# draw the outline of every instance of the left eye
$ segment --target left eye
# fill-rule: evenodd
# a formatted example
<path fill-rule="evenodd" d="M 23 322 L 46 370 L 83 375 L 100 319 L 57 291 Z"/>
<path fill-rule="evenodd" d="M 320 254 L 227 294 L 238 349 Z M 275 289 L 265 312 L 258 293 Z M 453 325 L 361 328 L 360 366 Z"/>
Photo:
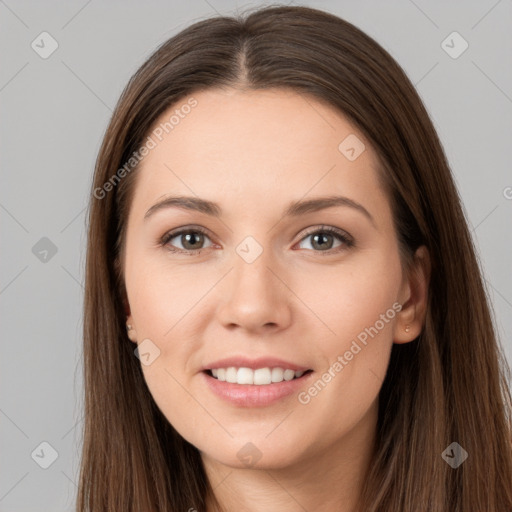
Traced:
<path fill-rule="evenodd" d="M 350 237 L 343 232 L 333 228 L 327 227 L 325 228 L 317 229 L 314 231 L 307 234 L 301 241 L 312 238 L 313 242 L 311 245 L 315 248 L 320 248 L 320 250 L 315 252 L 331 253 L 330 252 L 343 249 L 345 247 L 351 247 L 353 243 Z M 335 242 L 329 240 L 333 238 L 340 241 L 339 245 L 335 248 L 331 245 Z"/>

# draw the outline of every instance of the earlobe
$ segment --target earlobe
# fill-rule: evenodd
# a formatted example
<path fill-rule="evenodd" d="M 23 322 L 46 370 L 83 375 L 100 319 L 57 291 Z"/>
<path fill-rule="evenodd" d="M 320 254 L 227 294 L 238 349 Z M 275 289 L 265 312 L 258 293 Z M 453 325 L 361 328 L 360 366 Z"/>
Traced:
<path fill-rule="evenodd" d="M 394 334 L 394 342 L 399 344 L 411 342 L 418 337 L 422 331 L 427 309 L 428 301 L 428 291 L 430 279 L 431 264 L 428 250 L 426 246 L 422 246 L 417 249 L 413 259 L 413 263 L 405 284 L 405 290 L 406 298 L 402 304 L 402 308 L 397 317 Z"/>
<path fill-rule="evenodd" d="M 133 324 L 133 320 L 131 315 L 131 311 L 126 297 L 125 295 L 123 298 L 123 305 L 126 317 L 126 325 L 127 333 L 128 337 L 131 341 L 136 343 L 137 339 L 136 332 L 134 329 Z"/>
<path fill-rule="evenodd" d="M 136 333 L 133 327 L 133 320 L 131 316 L 131 311 L 125 291 L 123 289 L 122 296 L 122 301 L 124 313 L 126 317 L 126 325 L 127 333 L 128 337 L 131 341 L 136 342 Z"/>
<path fill-rule="evenodd" d="M 131 316 L 128 316 L 126 322 L 126 326 L 128 338 L 133 342 L 136 343 L 137 341 L 137 337 L 135 329 L 133 327 L 132 320 Z"/>

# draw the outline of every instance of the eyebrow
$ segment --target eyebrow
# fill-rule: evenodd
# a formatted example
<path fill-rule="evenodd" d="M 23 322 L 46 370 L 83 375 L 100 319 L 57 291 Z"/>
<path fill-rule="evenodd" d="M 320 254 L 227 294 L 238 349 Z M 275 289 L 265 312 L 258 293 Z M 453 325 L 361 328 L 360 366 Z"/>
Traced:
<path fill-rule="evenodd" d="M 304 214 L 318 211 L 329 208 L 342 206 L 353 208 L 366 216 L 371 223 L 375 226 L 375 222 L 373 217 L 365 207 L 359 203 L 349 198 L 342 196 L 327 196 L 310 199 L 294 201 L 290 203 L 283 213 L 283 217 L 297 217 Z M 144 220 L 146 220 L 160 210 L 171 208 L 176 208 L 195 211 L 218 218 L 222 216 L 222 210 L 218 203 L 196 197 L 188 196 L 168 196 L 150 207 L 145 214 Z"/>

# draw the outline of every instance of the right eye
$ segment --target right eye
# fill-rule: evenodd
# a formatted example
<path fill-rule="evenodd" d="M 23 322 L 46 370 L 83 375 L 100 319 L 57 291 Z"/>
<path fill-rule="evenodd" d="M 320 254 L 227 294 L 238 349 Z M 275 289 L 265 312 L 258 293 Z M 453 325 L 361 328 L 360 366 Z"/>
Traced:
<path fill-rule="evenodd" d="M 209 238 L 206 232 L 200 228 L 184 228 L 167 233 L 160 239 L 160 245 L 166 247 L 172 252 L 182 253 L 191 255 L 198 254 L 206 247 L 199 247 L 204 241 L 205 237 Z M 177 247 L 170 242 L 176 238 L 180 244 L 181 243 L 182 247 Z"/>

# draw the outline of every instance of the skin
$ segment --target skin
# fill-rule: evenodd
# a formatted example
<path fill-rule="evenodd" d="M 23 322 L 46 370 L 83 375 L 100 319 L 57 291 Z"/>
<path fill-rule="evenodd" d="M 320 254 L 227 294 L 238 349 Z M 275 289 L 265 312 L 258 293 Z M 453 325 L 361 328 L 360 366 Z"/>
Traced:
<path fill-rule="evenodd" d="M 252 91 L 211 89 L 193 95 L 199 104 L 143 159 L 129 215 L 123 263 L 129 310 L 127 321 L 133 328 L 129 335 L 135 344 L 149 338 L 161 352 L 151 365 L 142 365 L 146 382 L 161 411 L 184 438 L 198 448 L 218 500 L 228 510 L 271 511 L 353 511 L 373 455 L 378 409 L 378 396 L 389 361 L 392 344 L 410 342 L 419 335 L 425 315 L 429 271 L 428 252 L 420 247 L 411 272 L 404 272 L 388 198 L 378 182 L 378 159 L 368 140 L 339 112 L 311 97 L 287 90 Z M 318 378 L 348 349 L 357 335 L 375 323 L 396 302 L 403 307 L 308 404 L 301 404 L 295 394 L 267 407 L 237 407 L 218 398 L 202 383 L 201 366 L 229 355 L 275 356 L 313 368 Z M 343 195 L 363 205 L 373 218 L 373 222 L 358 210 L 344 205 L 285 219 L 282 211 L 292 201 L 334 194 Z M 161 209 L 145 221 L 145 211 L 167 195 L 192 195 L 219 203 L 223 212 L 220 218 L 178 208 Z M 168 247 L 187 248 L 185 236 L 175 236 L 164 248 L 157 243 L 166 232 L 191 225 L 204 227 L 210 234 L 191 243 L 203 251 L 189 255 L 170 252 Z M 305 230 L 324 225 L 347 231 L 355 242 L 351 248 L 329 233 L 323 250 Z M 337 147 L 350 134 L 355 134 L 367 147 L 355 161 L 349 161 Z M 254 262 L 248 264 L 235 250 L 247 236 L 252 236 L 264 250 Z M 250 441 L 262 454 L 255 465 L 248 467 L 236 454 Z M 167 120 L 177 106 L 173 106 L 154 125 Z"/>

